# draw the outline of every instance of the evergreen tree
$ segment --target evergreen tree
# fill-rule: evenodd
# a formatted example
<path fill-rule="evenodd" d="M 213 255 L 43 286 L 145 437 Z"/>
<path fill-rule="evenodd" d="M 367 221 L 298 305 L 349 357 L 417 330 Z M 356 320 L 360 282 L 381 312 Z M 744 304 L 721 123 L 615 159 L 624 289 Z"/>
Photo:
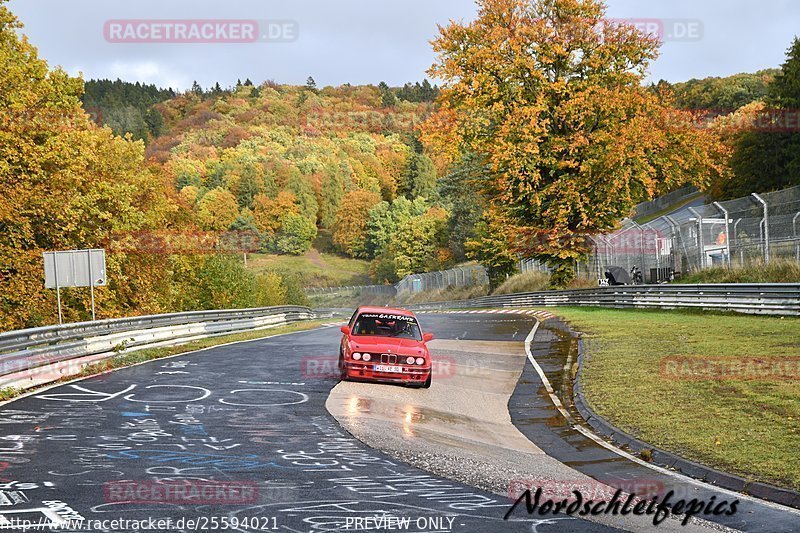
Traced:
<path fill-rule="evenodd" d="M 318 89 L 317 90 L 317 85 L 313 77 L 309 76 L 307 79 L 307 81 L 305 86 L 308 91 L 315 93 L 317 93 Z"/>

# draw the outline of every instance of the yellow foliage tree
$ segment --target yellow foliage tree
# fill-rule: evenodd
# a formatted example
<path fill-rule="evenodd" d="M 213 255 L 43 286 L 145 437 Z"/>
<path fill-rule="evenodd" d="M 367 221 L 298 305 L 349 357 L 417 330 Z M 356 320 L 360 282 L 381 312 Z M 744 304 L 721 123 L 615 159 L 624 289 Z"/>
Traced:
<path fill-rule="evenodd" d="M 359 189 L 348 193 L 344 197 L 337 212 L 336 221 L 333 234 L 333 242 L 341 251 L 353 257 L 365 257 L 366 251 L 367 229 L 370 209 L 380 202 L 381 198 L 378 193 Z"/>

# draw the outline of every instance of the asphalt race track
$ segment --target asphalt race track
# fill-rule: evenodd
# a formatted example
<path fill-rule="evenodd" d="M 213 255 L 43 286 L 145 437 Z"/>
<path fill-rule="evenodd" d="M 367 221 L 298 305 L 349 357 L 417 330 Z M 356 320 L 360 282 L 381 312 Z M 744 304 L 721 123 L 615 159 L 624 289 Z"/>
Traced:
<path fill-rule="evenodd" d="M 220 347 L 134 367 L 36 393 L 0 407 L 0 529 L 21 531 L 20 522 L 46 524 L 84 518 L 84 527 L 62 527 L 58 531 L 362 531 L 386 529 L 417 531 L 607 531 L 615 528 L 576 518 L 532 518 L 517 512 L 510 521 L 502 520 L 511 503 L 507 497 L 439 477 L 399 461 L 356 440 L 325 410 L 325 401 L 338 380 L 333 372 L 340 334 L 336 326 Z M 493 322 L 490 318 L 464 327 L 458 315 L 424 315 L 421 323 L 438 338 L 521 342 L 533 324 L 528 317 Z M 772 510 L 780 525 L 791 524 L 788 517 Z M 751 504 L 747 513 L 758 515 L 767 508 Z"/>

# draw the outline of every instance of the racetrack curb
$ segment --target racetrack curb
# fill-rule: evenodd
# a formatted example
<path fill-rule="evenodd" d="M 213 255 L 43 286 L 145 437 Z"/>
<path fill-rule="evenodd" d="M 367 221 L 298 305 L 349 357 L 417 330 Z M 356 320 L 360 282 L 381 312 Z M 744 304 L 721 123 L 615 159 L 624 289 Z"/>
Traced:
<path fill-rule="evenodd" d="M 618 428 L 592 410 L 586 401 L 581 381 L 585 352 L 583 339 L 567 325 L 571 334 L 577 339 L 578 347 L 577 363 L 578 369 L 573 385 L 573 403 L 586 424 L 599 435 L 617 445 L 628 449 L 633 453 L 640 456 L 643 450 L 649 450 L 651 457 L 651 463 L 667 468 L 726 489 L 747 494 L 761 499 L 800 509 L 800 492 L 760 482 L 754 482 L 681 457 L 653 446 L 633 436 Z"/>

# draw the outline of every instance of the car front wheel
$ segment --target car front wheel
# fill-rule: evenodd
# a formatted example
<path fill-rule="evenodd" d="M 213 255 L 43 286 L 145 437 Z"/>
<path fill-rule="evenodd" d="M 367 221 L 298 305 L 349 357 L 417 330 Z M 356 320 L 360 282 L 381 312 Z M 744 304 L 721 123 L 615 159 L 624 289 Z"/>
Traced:
<path fill-rule="evenodd" d="M 343 355 L 340 353 L 338 361 L 339 378 L 343 381 L 346 380 L 347 376 L 345 367 L 345 363 Z"/>
<path fill-rule="evenodd" d="M 421 388 L 426 388 L 424 389 L 430 388 L 432 381 L 432 375 L 429 374 L 429 375 L 426 381 L 422 384 Z"/>

